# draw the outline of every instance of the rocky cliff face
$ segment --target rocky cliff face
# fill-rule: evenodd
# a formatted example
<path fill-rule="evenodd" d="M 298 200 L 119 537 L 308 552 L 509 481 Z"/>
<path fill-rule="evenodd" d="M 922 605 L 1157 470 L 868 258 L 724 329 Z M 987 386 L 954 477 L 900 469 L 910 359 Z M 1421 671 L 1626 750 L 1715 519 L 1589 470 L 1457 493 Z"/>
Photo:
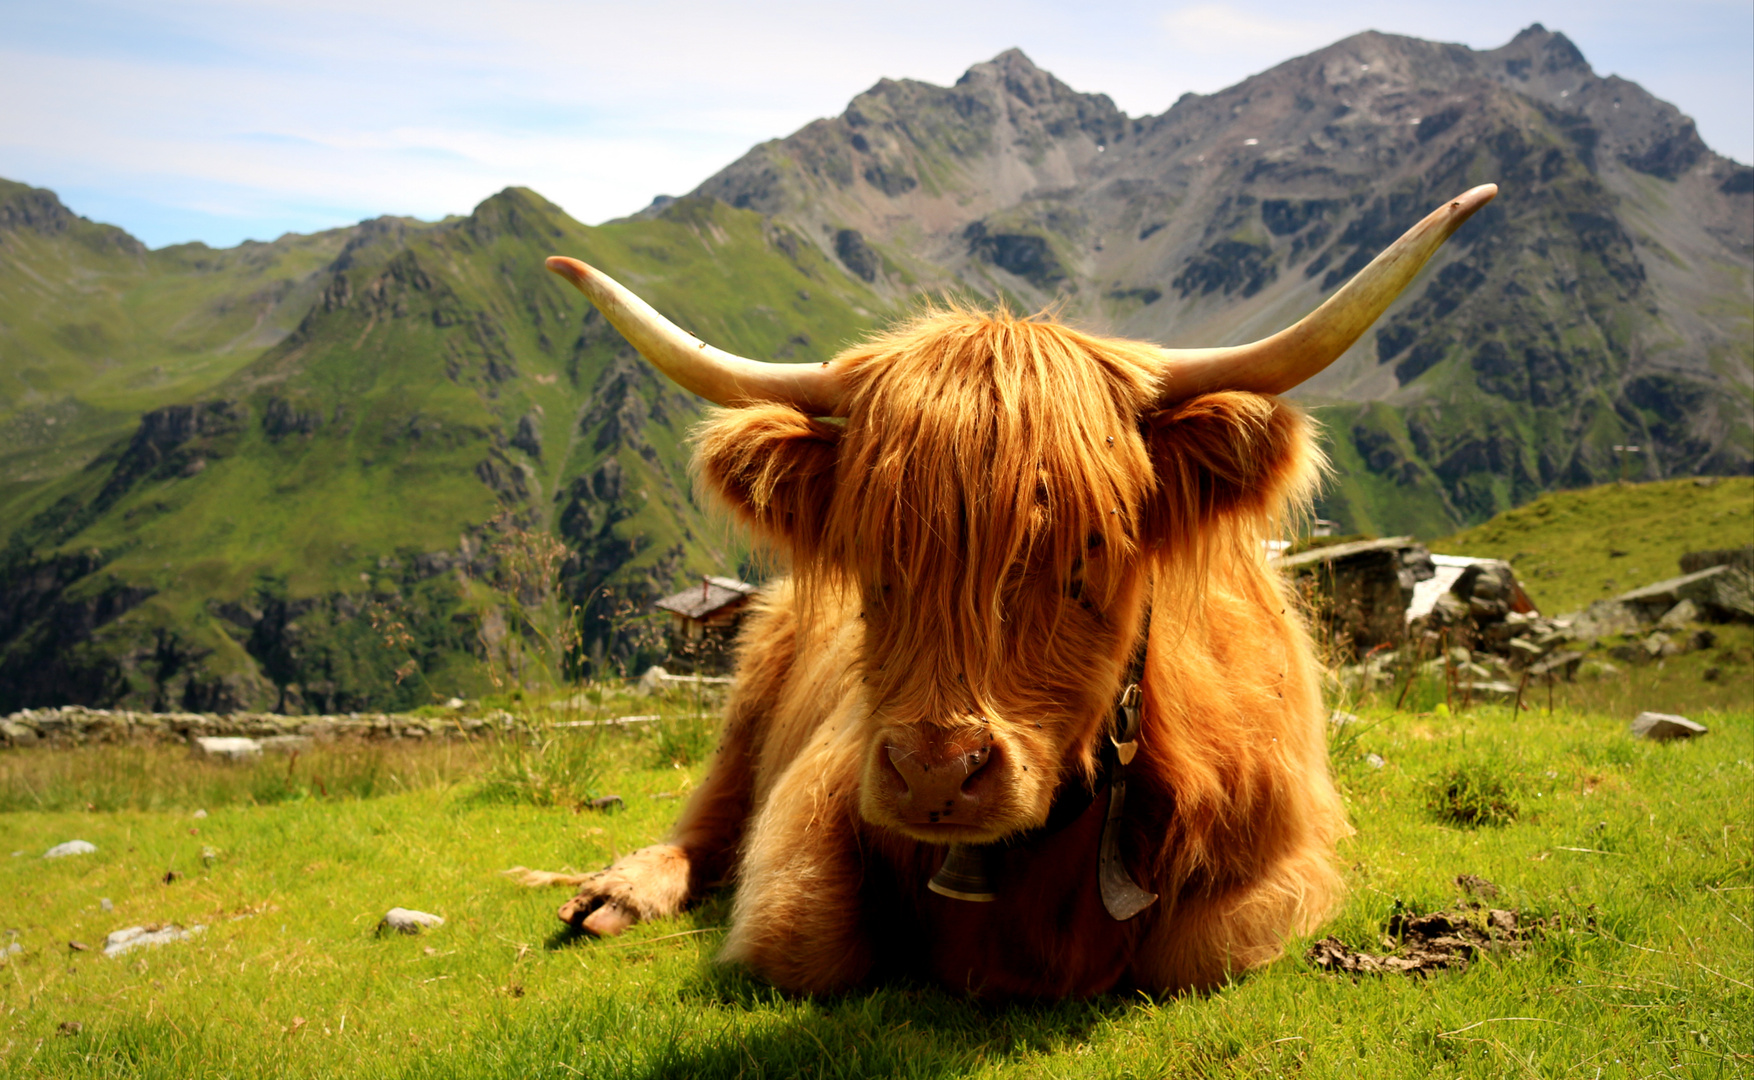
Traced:
<path fill-rule="evenodd" d="M 952 88 L 883 81 L 843 113 L 751 151 L 699 190 L 794 225 L 853 274 L 895 294 L 954 286 L 1030 308 L 1050 302 L 1087 325 L 1175 345 L 1225 343 L 1263 335 L 1305 313 L 1441 199 L 1485 180 L 1501 183 L 1500 199 L 1467 227 L 1368 339 L 1299 393 L 1325 417 L 1342 473 L 1323 510 L 1355 529 L 1437 533 L 1558 488 L 1619 476 L 1617 445 L 1641 445 L 1633 476 L 1746 472 L 1754 465 L 1748 394 L 1754 388 L 1750 274 L 1754 267 L 1754 171 L 1712 153 L 1680 112 L 1621 78 L 1599 78 L 1567 38 L 1536 25 L 1491 52 L 1367 32 L 1284 64 L 1213 96 L 1189 95 L 1161 116 L 1128 119 L 1103 96 L 1075 93 L 1013 50 L 974 68 Z"/>

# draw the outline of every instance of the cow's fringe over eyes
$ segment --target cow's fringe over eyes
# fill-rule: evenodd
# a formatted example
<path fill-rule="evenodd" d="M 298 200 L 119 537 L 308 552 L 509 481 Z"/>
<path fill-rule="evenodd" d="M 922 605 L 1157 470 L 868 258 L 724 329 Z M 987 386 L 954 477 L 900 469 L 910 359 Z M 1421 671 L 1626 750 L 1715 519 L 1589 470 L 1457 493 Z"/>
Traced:
<path fill-rule="evenodd" d="M 947 305 L 927 311 L 904 326 L 843 352 L 835 361 L 849 387 L 845 428 L 774 406 L 718 414 L 703 431 L 700 459 L 714 482 L 755 528 L 791 551 L 805 597 L 824 589 L 863 588 L 867 605 L 885 605 L 881 626 L 893 634 L 933 634 L 933 653 L 954 655 L 968 676 L 993 669 L 1014 637 L 1004 601 L 1021 581 L 1048 578 L 1061 590 L 1076 588 L 1100 607 L 1121 583 L 1102 566 L 1132 563 L 1145 539 L 1140 528 L 1154 485 L 1138 422 L 1155 397 L 1161 360 L 1146 343 L 1101 338 L 1056 324 Z M 873 652 L 897 658 L 920 652 L 903 641 L 875 641 Z"/>
<path fill-rule="evenodd" d="M 1060 325 L 953 308 L 935 311 L 844 355 L 850 388 L 847 433 L 841 447 L 835 513 L 823 539 L 825 559 L 883 595 L 866 598 L 890 607 L 882 627 L 894 633 L 945 635 L 968 672 L 982 672 L 1000 663 L 1006 644 L 1016 638 L 1004 603 L 1024 578 L 1047 578 L 1062 592 L 1082 570 L 1081 588 L 1100 606 L 1117 582 L 1093 571 L 1102 563 L 1132 561 L 1141 542 L 1140 517 L 1152 476 L 1132 422 L 1155 396 L 1154 355 L 1142 344 L 1098 339 Z M 899 642 L 877 643 L 879 654 L 911 653 Z M 961 555 L 960 563 L 942 558 L 946 548 Z"/>
<path fill-rule="evenodd" d="M 1147 343 L 1095 336 L 1056 323 L 943 305 L 835 357 L 849 388 L 846 424 L 811 419 L 786 406 L 756 406 L 716 413 L 701 430 L 699 462 L 707 480 L 756 531 L 792 554 L 801 601 L 862 589 L 865 605 L 885 608 L 869 652 L 893 660 L 873 681 L 902 679 L 912 656 L 953 657 L 960 676 L 995 670 L 1020 637 L 1008 604 L 1044 579 L 1104 610 L 1126 586 L 1129 575 L 1110 568 L 1137 566 L 1145 553 L 1173 563 L 1175 579 L 1196 590 L 1211 559 L 1259 557 L 1260 543 L 1287 515 L 1304 513 L 1325 462 L 1311 444 L 1304 417 L 1273 399 L 1242 393 L 1213 394 L 1157 411 L 1162 355 Z M 892 638 L 919 634 L 931 635 L 931 645 Z"/>

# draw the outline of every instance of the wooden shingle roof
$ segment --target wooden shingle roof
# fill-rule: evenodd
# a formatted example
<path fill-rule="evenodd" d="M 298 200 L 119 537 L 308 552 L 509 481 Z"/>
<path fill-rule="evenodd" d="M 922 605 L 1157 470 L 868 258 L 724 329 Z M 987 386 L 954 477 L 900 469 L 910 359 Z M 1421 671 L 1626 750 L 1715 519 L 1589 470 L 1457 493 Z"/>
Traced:
<path fill-rule="evenodd" d="M 692 619 L 703 619 L 728 606 L 741 603 L 756 592 L 759 587 L 736 579 L 710 576 L 703 578 L 700 585 L 691 587 L 656 602 L 656 607 Z"/>

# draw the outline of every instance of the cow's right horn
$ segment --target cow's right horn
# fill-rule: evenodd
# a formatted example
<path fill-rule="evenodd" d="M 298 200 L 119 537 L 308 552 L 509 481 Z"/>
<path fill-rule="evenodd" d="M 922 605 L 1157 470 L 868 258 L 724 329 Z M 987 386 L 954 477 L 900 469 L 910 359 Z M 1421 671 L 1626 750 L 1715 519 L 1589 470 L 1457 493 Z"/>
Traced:
<path fill-rule="evenodd" d="M 1209 391 L 1240 390 L 1266 394 L 1282 394 L 1318 373 L 1344 353 L 1407 287 L 1424 264 L 1463 222 L 1497 195 L 1497 185 L 1484 184 L 1459 195 L 1416 224 L 1317 309 L 1289 328 L 1248 345 L 1207 349 L 1164 349 L 1162 404 L 1169 405 Z"/>
<path fill-rule="evenodd" d="M 680 386 L 719 405 L 733 407 L 762 402 L 786 403 L 815 416 L 837 416 L 844 395 L 840 377 L 828 364 L 780 364 L 749 359 L 712 347 L 682 330 L 613 279 L 585 263 L 569 257 L 555 256 L 546 259 L 547 268 L 572 283 L 648 361 Z"/>

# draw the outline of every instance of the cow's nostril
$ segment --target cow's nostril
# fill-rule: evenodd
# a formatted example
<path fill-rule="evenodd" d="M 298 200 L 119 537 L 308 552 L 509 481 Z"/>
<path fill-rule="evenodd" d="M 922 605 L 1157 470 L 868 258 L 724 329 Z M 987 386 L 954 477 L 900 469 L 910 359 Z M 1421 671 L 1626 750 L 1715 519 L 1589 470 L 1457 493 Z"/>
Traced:
<path fill-rule="evenodd" d="M 885 751 L 894 779 L 899 780 L 903 791 L 910 790 L 909 775 L 920 771 L 918 764 L 910 759 L 910 755 L 897 746 L 887 744 Z"/>

